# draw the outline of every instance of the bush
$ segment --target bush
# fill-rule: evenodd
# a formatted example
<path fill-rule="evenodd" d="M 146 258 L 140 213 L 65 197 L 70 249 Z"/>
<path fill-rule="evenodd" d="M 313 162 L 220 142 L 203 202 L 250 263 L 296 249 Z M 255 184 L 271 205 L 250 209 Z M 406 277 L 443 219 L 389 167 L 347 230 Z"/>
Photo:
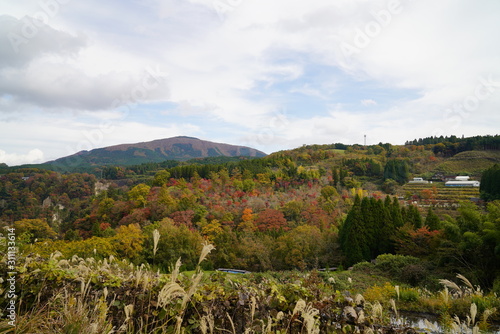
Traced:
<path fill-rule="evenodd" d="M 495 293 L 499 296 L 500 296 L 500 276 L 497 276 L 493 283 L 492 291 L 490 292 Z"/>
<path fill-rule="evenodd" d="M 375 267 L 376 266 L 372 263 L 365 261 L 364 262 L 360 262 L 354 265 L 352 269 L 354 271 L 368 273 L 372 272 Z"/>
<path fill-rule="evenodd" d="M 387 302 L 391 299 L 396 299 L 396 292 L 395 287 L 388 282 L 387 282 L 382 286 L 375 285 L 370 287 L 365 291 L 363 295 L 365 299 L 369 302 L 373 302 L 378 301 L 381 303 Z"/>
<path fill-rule="evenodd" d="M 482 313 L 487 309 L 494 309 L 499 310 L 500 304 L 500 299 L 496 296 L 492 294 L 490 294 L 485 296 L 483 295 L 476 295 L 471 298 L 471 302 L 476 304 L 478 311 L 478 313 Z"/>
<path fill-rule="evenodd" d="M 399 299 L 400 300 L 404 302 L 417 302 L 419 298 L 419 292 L 415 289 L 411 288 L 405 289 L 407 288 L 404 288 L 400 290 Z"/>
<path fill-rule="evenodd" d="M 462 299 L 452 299 L 449 305 L 448 313 L 451 315 L 456 315 L 460 317 L 464 317 L 471 313 L 470 312 L 471 301 L 468 299 L 460 298 Z"/>
<path fill-rule="evenodd" d="M 401 275 L 401 281 L 405 283 L 407 283 L 413 286 L 417 286 L 419 284 L 428 277 L 428 271 L 423 265 L 419 264 L 411 264 L 404 267 L 402 272 Z"/>
<path fill-rule="evenodd" d="M 375 264 L 375 268 L 380 270 L 396 279 L 401 280 L 404 272 L 408 267 L 408 266 L 420 264 L 420 259 L 410 256 L 401 255 L 385 254 L 377 256 Z"/>

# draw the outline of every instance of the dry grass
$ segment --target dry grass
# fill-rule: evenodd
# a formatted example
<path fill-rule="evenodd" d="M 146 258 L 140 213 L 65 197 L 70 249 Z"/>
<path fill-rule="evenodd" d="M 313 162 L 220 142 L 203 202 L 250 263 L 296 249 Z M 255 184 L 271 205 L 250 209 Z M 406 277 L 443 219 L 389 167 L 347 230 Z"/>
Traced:
<path fill-rule="evenodd" d="M 82 333 L 97 334 L 105 334 L 114 333 L 113 327 L 109 322 L 107 316 L 109 309 L 108 305 L 103 298 L 98 298 L 87 302 L 84 295 L 77 296 L 73 296 L 66 290 L 64 290 L 52 298 L 43 306 L 35 309 L 19 317 L 16 328 L 16 333 L 37 334 L 50 334 L 57 333 L 78 334 Z"/>
<path fill-rule="evenodd" d="M 157 275 L 146 265 L 135 266 L 112 257 L 102 260 L 78 258 L 62 259 L 57 253 L 44 262 L 27 260 L 26 276 L 31 283 L 43 281 L 43 289 L 37 290 L 31 300 L 23 299 L 22 304 L 30 302 L 32 306 L 19 313 L 17 333 L 76 333 L 115 334 L 177 333 L 200 332 L 204 334 L 223 333 L 244 333 L 249 334 L 287 332 L 298 334 L 328 332 L 340 329 L 350 332 L 357 327 L 360 331 L 369 333 L 377 326 L 377 330 L 391 328 L 390 319 L 392 312 L 398 317 L 395 288 L 389 284 L 368 289 L 369 293 L 380 295 L 380 300 L 370 299 L 358 293 L 348 301 L 340 294 L 331 288 L 331 280 L 325 277 L 324 290 L 313 296 L 304 289 L 305 276 L 296 274 L 291 283 L 281 283 L 268 277 L 257 281 L 250 281 L 249 276 L 233 276 L 215 273 L 205 280 L 199 264 L 194 274 L 189 276 L 180 272 L 182 261 L 178 260 L 169 275 Z M 459 298 L 468 314 L 450 320 L 449 328 L 470 331 L 487 328 L 488 319 L 497 311 L 489 305 L 487 310 L 469 302 L 473 298 L 481 298 L 482 292 L 463 276 L 457 276 L 458 284 L 451 281 L 443 281 L 444 289 L 441 295 L 427 293 L 424 297 L 436 302 L 436 310 L 445 310 Z M 205 244 L 198 263 L 201 264 L 213 249 L 213 245 Z M 352 284 L 345 284 L 348 290 L 361 279 L 356 275 Z M 423 292 L 419 292 L 420 296 L 419 302 L 424 302 Z M 47 298 L 48 292 L 53 293 L 53 297 Z M 404 287 L 400 293 L 403 300 Z"/>

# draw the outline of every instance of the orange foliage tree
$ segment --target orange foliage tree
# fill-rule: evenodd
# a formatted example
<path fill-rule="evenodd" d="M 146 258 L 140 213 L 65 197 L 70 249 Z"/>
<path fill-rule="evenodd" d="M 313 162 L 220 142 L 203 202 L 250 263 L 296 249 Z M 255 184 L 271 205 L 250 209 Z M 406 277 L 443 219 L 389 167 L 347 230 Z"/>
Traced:
<path fill-rule="evenodd" d="M 258 230 L 262 232 L 271 231 L 275 232 L 288 230 L 287 223 L 283 213 L 281 211 L 274 209 L 267 209 L 262 211 L 255 220 L 255 224 Z"/>
<path fill-rule="evenodd" d="M 443 235 L 442 231 L 436 230 L 432 231 L 426 226 L 414 230 L 412 226 L 408 224 L 406 224 L 399 229 L 396 242 L 397 244 L 397 249 L 399 254 L 421 257 L 432 255 L 438 246 Z"/>
<path fill-rule="evenodd" d="M 254 223 L 254 217 L 253 210 L 250 208 L 245 208 L 243 211 L 242 218 L 241 216 L 242 221 L 239 225 L 239 229 L 246 231 L 255 231 L 256 227 Z"/>

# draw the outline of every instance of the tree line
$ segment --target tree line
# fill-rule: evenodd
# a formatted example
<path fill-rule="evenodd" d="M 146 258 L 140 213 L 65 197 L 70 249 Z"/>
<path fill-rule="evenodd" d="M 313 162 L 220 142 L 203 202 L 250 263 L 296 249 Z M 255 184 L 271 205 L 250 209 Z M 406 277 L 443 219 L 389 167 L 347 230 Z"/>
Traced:
<path fill-rule="evenodd" d="M 461 152 L 475 150 L 500 150 L 500 135 L 494 135 L 466 137 L 462 136 L 461 138 L 453 135 L 451 136 L 444 136 L 434 137 L 434 136 L 406 141 L 405 145 L 430 145 L 435 154 L 442 154 L 446 156 L 452 156 Z"/>

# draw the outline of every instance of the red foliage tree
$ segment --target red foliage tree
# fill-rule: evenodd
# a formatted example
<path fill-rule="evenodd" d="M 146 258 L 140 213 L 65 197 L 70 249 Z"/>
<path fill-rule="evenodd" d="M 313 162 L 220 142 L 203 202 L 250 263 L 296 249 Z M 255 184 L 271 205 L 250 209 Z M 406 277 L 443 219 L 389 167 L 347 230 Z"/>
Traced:
<path fill-rule="evenodd" d="M 309 205 L 301 212 L 302 220 L 306 222 L 306 224 L 318 227 L 321 231 L 329 227 L 330 223 L 333 219 L 329 216 L 327 212 L 320 207 L 315 205 Z"/>
<path fill-rule="evenodd" d="M 288 230 L 287 222 L 282 212 L 278 210 L 272 209 L 266 209 L 258 214 L 257 218 L 255 220 L 255 224 L 258 230 L 263 232 L 268 231 L 278 231 L 282 230 L 284 231 Z"/>
<path fill-rule="evenodd" d="M 442 232 L 437 230 L 431 231 L 425 226 L 415 230 L 412 229 L 410 225 L 407 224 L 399 229 L 396 242 L 398 253 L 405 255 L 408 255 L 420 257 L 432 255 L 440 243 L 440 239 L 443 235 Z"/>
<path fill-rule="evenodd" d="M 149 208 L 138 208 L 133 210 L 130 214 L 126 216 L 119 221 L 119 225 L 124 225 L 137 224 L 141 225 L 149 219 L 150 213 Z"/>
<path fill-rule="evenodd" d="M 187 210 L 183 211 L 179 211 L 173 212 L 170 216 L 170 218 L 174 221 L 175 225 L 179 226 L 180 225 L 184 225 L 188 227 L 188 228 L 192 228 L 193 226 L 192 221 L 194 217 L 195 213 L 193 210 Z"/>

